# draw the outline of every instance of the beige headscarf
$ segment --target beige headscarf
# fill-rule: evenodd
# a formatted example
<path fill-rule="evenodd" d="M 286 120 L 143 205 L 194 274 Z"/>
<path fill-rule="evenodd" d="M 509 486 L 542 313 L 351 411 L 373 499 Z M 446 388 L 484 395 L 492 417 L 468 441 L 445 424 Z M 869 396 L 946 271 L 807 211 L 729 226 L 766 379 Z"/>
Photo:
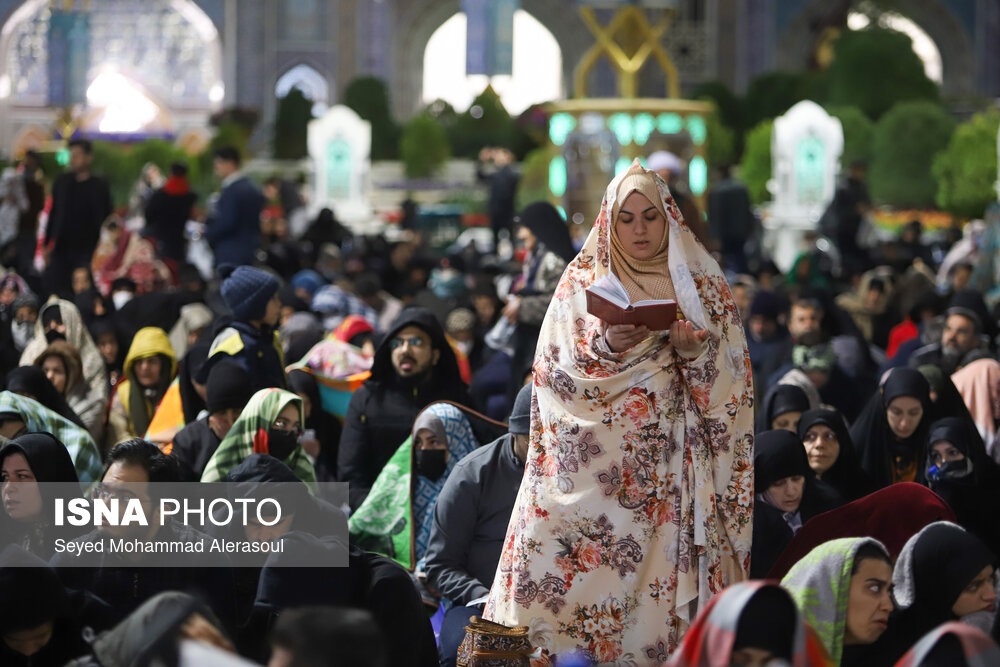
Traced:
<path fill-rule="evenodd" d="M 643 169 L 638 164 L 634 164 L 622 179 L 612 213 L 611 232 L 611 261 L 613 273 L 621 280 L 632 302 L 648 299 L 675 299 L 675 292 L 668 267 L 668 235 L 667 218 L 657 186 L 658 176 Z M 632 192 L 640 193 L 655 206 L 665 221 L 662 238 L 655 254 L 650 259 L 638 259 L 627 253 L 617 234 L 616 226 L 621 206 Z M 668 189 L 664 182 L 663 188 Z"/>

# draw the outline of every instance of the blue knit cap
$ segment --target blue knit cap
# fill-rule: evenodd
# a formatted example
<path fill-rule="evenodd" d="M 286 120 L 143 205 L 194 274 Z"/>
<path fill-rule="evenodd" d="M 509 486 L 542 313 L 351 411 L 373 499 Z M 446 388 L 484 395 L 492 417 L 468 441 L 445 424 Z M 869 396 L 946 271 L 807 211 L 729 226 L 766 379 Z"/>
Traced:
<path fill-rule="evenodd" d="M 229 267 L 224 265 L 218 270 L 223 279 L 221 290 L 223 298 L 232 311 L 236 320 L 247 322 L 262 319 L 266 313 L 267 304 L 279 289 L 279 280 L 268 272 L 248 266 Z"/>

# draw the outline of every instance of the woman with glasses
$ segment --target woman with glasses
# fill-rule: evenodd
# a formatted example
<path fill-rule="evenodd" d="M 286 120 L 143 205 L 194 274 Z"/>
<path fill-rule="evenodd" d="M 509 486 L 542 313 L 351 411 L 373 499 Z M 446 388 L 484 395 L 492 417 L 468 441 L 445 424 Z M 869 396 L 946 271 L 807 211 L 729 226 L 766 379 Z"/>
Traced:
<path fill-rule="evenodd" d="M 818 409 L 806 411 L 799 420 L 798 434 L 807 456 L 810 468 L 819 485 L 833 492 L 838 498 L 837 506 L 856 500 L 874 490 L 868 477 L 858 464 L 853 442 L 844 419 L 839 412 L 832 410 Z"/>
<path fill-rule="evenodd" d="M 303 431 L 303 414 L 302 401 L 296 394 L 278 388 L 267 388 L 259 391 L 252 397 L 206 466 L 200 481 L 207 482 L 222 481 L 230 470 L 252 454 L 269 454 L 286 464 L 299 479 L 315 490 L 316 477 L 313 466 L 299 442 Z"/>

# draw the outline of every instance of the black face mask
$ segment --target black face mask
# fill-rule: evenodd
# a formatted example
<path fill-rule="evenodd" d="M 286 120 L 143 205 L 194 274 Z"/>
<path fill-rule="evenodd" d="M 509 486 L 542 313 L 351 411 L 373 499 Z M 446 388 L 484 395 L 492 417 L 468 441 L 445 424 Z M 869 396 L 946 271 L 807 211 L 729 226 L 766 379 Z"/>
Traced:
<path fill-rule="evenodd" d="M 443 449 L 421 449 L 416 451 L 416 468 L 418 473 L 433 482 L 439 480 L 445 472 L 447 465 L 447 450 Z"/>
<path fill-rule="evenodd" d="M 51 329 L 45 332 L 45 337 L 47 342 L 51 343 L 57 341 L 66 341 L 66 336 L 62 333 L 55 329 Z"/>
<path fill-rule="evenodd" d="M 268 453 L 272 456 L 283 461 L 289 457 L 295 449 L 298 444 L 299 433 L 295 431 L 280 430 L 275 428 L 268 429 Z"/>

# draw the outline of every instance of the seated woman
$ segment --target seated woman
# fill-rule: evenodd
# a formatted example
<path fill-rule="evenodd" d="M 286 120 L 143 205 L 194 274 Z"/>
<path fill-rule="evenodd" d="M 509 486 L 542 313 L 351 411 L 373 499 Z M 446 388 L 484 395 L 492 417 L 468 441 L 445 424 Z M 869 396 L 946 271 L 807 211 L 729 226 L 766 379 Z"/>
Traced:
<path fill-rule="evenodd" d="M 156 327 L 144 327 L 136 333 L 125 360 L 123 372 L 125 378 L 118 386 L 110 408 L 108 429 L 109 447 L 133 437 L 145 436 L 152 420 L 176 373 L 177 367 L 176 358 L 165 331 Z"/>
<path fill-rule="evenodd" d="M 81 427 L 85 427 L 81 419 L 72 409 L 63 396 L 39 367 L 35 366 L 22 366 L 12 370 L 6 377 L 6 390 L 34 400 L 68 420 Z"/>
<path fill-rule="evenodd" d="M 817 547 L 795 565 L 782 580 L 782 586 L 791 594 L 804 618 L 817 632 L 836 665 L 883 664 L 867 662 L 867 652 L 886 630 L 893 605 L 890 590 L 893 580 L 893 570 L 888 551 L 879 541 L 869 538 L 845 538 L 828 542 Z"/>
<path fill-rule="evenodd" d="M 839 496 L 838 506 L 855 500 L 872 491 L 871 484 L 857 462 L 855 449 L 845 421 L 838 411 L 819 409 L 804 412 L 799 421 L 798 433 L 807 455 L 810 468 L 823 487 L 828 488 Z"/>
<path fill-rule="evenodd" d="M 315 492 L 316 475 L 313 466 L 299 442 L 303 429 L 303 412 L 301 399 L 293 393 L 277 388 L 265 388 L 254 394 L 207 464 L 201 478 L 202 482 L 223 481 L 226 475 L 250 455 L 256 453 L 269 454 L 282 462 L 291 469 L 298 479 L 304 482 Z"/>
<path fill-rule="evenodd" d="M 997 446 L 998 434 L 1000 430 L 1000 362 L 993 359 L 980 359 L 969 364 L 952 375 L 951 379 L 970 413 L 985 444 L 986 451 L 992 455 Z"/>
<path fill-rule="evenodd" d="M 1000 505 L 1000 466 L 988 457 L 980 437 L 964 419 L 957 417 L 949 417 L 935 422 L 930 426 L 925 473 L 929 487 L 946 501 L 956 514 L 957 523 L 976 535 L 995 553 L 1000 552 L 1000 524 L 997 520 L 996 510 Z"/>
<path fill-rule="evenodd" d="M 814 632 L 808 626 L 788 593 L 773 583 L 751 581 L 730 586 L 714 597 L 700 613 L 688 631 L 679 649 L 667 663 L 668 667 L 697 667 L 701 665 L 765 665 L 774 661 L 803 667 L 828 665 L 830 658 Z M 654 664 L 663 664 L 667 657 L 662 643 L 652 648 L 650 655 Z"/>
<path fill-rule="evenodd" d="M 927 634 L 909 650 L 897 664 L 897 667 L 973 667 L 1000 664 L 1000 649 L 991 637 L 975 627 L 959 622 L 952 621 L 942 624 Z"/>
<path fill-rule="evenodd" d="M 411 437 L 404 442 L 379 474 L 366 500 L 350 517 L 351 541 L 366 549 L 389 556 L 411 571 L 417 567 L 425 556 L 432 526 L 434 505 L 447 478 L 459 460 L 480 446 L 469 419 L 486 419 L 449 403 L 432 403 L 420 413 L 414 423 Z"/>
<path fill-rule="evenodd" d="M 920 638 L 944 622 L 959 620 L 981 612 L 994 612 L 996 603 L 995 582 L 996 557 L 978 538 L 957 525 L 946 522 L 935 522 L 908 540 L 898 559 L 893 579 L 897 611 L 893 613 L 888 631 L 878 644 L 875 664 L 892 664 L 903 656 Z"/>
<path fill-rule="evenodd" d="M 751 559 L 751 579 L 765 578 L 769 570 L 803 524 L 813 516 L 832 508 L 836 499 L 819 487 L 810 470 L 808 460 L 797 436 L 787 430 L 774 430 L 761 433 L 756 437 L 754 458 L 755 482 L 754 528 Z"/>
<path fill-rule="evenodd" d="M 335 416 L 324 409 L 319 387 L 313 373 L 300 369 L 293 369 L 288 372 L 289 388 L 302 399 L 305 419 L 305 433 L 301 445 L 313 460 L 318 482 L 335 482 L 337 478 L 337 466 L 338 448 L 342 427 L 341 423 Z"/>
<path fill-rule="evenodd" d="M 771 388 L 765 396 L 757 424 L 757 432 L 780 429 L 796 432 L 798 423 L 802 414 L 811 408 L 809 398 L 803 390 L 795 385 L 785 384 L 778 384 Z"/>
<path fill-rule="evenodd" d="M 40 367 L 55 388 L 63 397 L 97 442 L 102 440 L 105 428 L 107 402 L 100 397 L 93 394 L 90 387 L 84 380 L 82 362 L 79 351 L 72 345 L 65 341 L 56 341 L 50 344 L 35 360 L 34 365 Z"/>
<path fill-rule="evenodd" d="M 16 438 L 27 433 L 49 433 L 64 446 L 72 460 L 80 482 L 87 483 L 99 480 L 103 471 L 100 453 L 95 442 L 87 431 L 33 400 L 9 391 L 2 391 L 0 395 L 0 442 Z"/>
<path fill-rule="evenodd" d="M 919 371 L 908 368 L 896 368 L 891 371 L 881 387 L 874 395 L 851 429 L 851 438 L 859 449 L 861 466 L 878 488 L 905 481 L 925 482 L 923 466 L 931 405 L 929 383 Z"/>
<path fill-rule="evenodd" d="M 46 561 L 54 554 L 54 540 L 58 537 L 72 539 L 87 531 L 70 526 L 58 527 L 53 525 L 51 490 L 41 486 L 37 483 L 79 483 L 73 463 L 64 445 L 49 433 L 30 433 L 16 438 L 0 450 L 0 480 L 2 484 L 3 516 L 3 544 L 15 544 Z"/>

